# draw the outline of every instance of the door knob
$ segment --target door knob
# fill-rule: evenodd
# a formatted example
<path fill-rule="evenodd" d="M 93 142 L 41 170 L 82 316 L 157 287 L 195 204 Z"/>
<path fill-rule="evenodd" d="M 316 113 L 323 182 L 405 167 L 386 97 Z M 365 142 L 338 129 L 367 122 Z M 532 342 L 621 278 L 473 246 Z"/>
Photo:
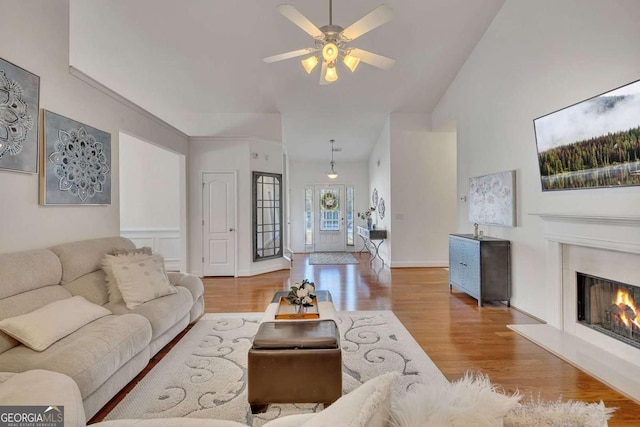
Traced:
<path fill-rule="evenodd" d="M 236 231 L 232 228 L 229 228 L 229 232 L 231 232 Z"/>

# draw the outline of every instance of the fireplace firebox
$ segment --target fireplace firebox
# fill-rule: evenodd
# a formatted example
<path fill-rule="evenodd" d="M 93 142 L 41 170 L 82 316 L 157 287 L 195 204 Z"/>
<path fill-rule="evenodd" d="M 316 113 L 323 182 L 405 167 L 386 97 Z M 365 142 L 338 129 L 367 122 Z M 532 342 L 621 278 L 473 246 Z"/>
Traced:
<path fill-rule="evenodd" d="M 610 280 L 577 272 L 578 320 L 581 324 L 631 345 L 640 349 L 640 287 Z"/>

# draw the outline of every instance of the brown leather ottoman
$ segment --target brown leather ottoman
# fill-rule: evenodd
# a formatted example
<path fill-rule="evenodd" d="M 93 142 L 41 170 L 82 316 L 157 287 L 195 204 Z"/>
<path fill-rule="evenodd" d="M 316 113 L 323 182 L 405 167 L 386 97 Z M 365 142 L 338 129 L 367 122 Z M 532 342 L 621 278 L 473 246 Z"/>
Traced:
<path fill-rule="evenodd" d="M 248 354 L 248 399 L 253 413 L 264 412 L 270 403 L 319 403 L 330 404 L 342 396 L 342 363 L 339 331 L 334 320 L 318 320 L 316 321 L 288 321 L 264 322 L 260 326 Z"/>

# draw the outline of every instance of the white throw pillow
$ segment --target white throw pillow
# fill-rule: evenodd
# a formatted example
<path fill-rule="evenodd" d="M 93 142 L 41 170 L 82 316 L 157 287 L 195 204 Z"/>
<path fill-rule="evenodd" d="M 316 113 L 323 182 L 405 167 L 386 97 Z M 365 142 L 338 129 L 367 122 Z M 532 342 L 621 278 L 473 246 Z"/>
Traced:
<path fill-rule="evenodd" d="M 164 260 L 162 256 L 158 255 L 150 255 L 142 259 L 126 260 L 126 262 L 122 260 L 112 263 L 111 269 L 116 282 L 127 308 L 131 310 L 140 305 L 151 300 L 170 294 L 174 294 L 178 291 L 171 285 L 164 269 Z"/>
<path fill-rule="evenodd" d="M 396 372 L 390 372 L 369 380 L 348 394 L 343 396 L 331 405 L 306 422 L 301 426 L 308 427 L 346 426 L 353 427 L 386 427 L 388 423 L 391 394 L 395 381 L 401 375 Z"/>
<path fill-rule="evenodd" d="M 108 299 L 110 303 L 122 302 L 123 299 L 112 271 L 112 265 L 115 263 L 127 263 L 138 260 L 144 259 L 151 255 L 151 248 L 147 247 L 126 251 L 115 250 L 110 254 L 105 255 L 102 261 L 102 268 L 105 274 L 105 278 L 107 282 L 107 289 Z"/>
<path fill-rule="evenodd" d="M 465 427 L 470 426 L 501 427 L 506 414 L 518 404 L 520 397 L 517 393 L 511 397 L 498 392 L 496 386 L 492 385 L 487 376 L 466 374 L 463 378 L 453 383 L 443 385 L 417 384 L 408 392 L 401 396 L 394 398 L 391 407 L 390 427 L 435 426 Z"/>
<path fill-rule="evenodd" d="M 0 321 L 0 330 L 1 330 L 35 351 L 43 351 L 55 342 L 79 329 L 89 323 L 104 316 L 112 314 L 108 309 L 90 302 L 80 295 L 53 302 L 31 312 Z"/>

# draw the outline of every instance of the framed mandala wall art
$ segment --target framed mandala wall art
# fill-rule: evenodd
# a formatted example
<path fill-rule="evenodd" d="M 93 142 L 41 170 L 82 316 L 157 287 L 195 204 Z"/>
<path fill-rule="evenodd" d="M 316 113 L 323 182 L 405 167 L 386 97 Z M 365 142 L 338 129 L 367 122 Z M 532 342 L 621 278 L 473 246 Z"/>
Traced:
<path fill-rule="evenodd" d="M 38 126 L 40 78 L 33 74 L 11 63 L 0 58 L 0 169 L 29 173 L 38 173 Z"/>
<path fill-rule="evenodd" d="M 111 134 L 76 121 L 45 110 L 44 115 L 44 130 L 41 183 L 40 188 L 40 203 L 46 205 L 111 205 Z"/>

